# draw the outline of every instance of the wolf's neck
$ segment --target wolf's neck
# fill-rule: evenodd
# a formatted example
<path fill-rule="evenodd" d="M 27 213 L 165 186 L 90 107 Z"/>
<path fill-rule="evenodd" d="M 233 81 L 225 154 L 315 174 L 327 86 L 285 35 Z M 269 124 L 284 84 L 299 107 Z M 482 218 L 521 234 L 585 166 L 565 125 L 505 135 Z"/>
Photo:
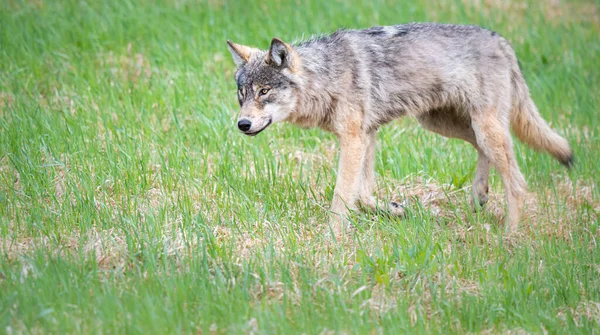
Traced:
<path fill-rule="evenodd" d="M 309 73 L 304 72 L 300 75 L 305 77 L 303 83 L 299 85 L 298 106 L 296 121 L 299 125 L 307 127 L 321 127 L 327 130 L 331 112 L 334 107 L 334 100 L 327 89 L 326 84 L 317 77 Z"/>
<path fill-rule="evenodd" d="M 335 69 L 330 68 L 325 55 L 317 49 L 308 47 L 300 47 L 297 49 L 300 60 L 300 66 L 297 73 L 298 82 L 298 109 L 289 122 L 306 127 L 320 127 L 328 130 L 332 112 L 336 107 L 338 93 L 335 92 L 337 84 L 333 79 L 330 72 Z"/>

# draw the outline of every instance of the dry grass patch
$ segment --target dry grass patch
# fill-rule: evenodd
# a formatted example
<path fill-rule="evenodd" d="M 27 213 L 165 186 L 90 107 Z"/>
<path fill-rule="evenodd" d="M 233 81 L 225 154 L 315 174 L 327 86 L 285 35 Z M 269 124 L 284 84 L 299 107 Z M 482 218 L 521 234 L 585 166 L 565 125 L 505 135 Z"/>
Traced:
<path fill-rule="evenodd" d="M 15 98 L 14 94 L 10 92 L 0 92 L 0 115 L 4 116 L 7 111 L 8 111 L 14 106 Z"/>
<path fill-rule="evenodd" d="M 572 230 L 579 226 L 565 223 L 587 218 L 581 217 L 581 208 L 585 206 L 593 209 L 587 219 L 597 220 L 597 214 L 600 210 L 600 201 L 595 193 L 593 185 L 580 181 L 574 183 L 567 179 L 560 179 L 556 185 L 556 192 L 550 189 L 540 189 L 526 194 L 523 221 L 519 239 L 542 233 L 566 239 L 570 238 Z M 467 205 L 470 195 L 469 188 L 455 189 L 450 185 L 442 184 L 431 178 L 407 178 L 398 185 L 393 185 L 395 192 L 410 200 L 408 205 L 414 207 L 418 206 L 435 216 L 467 223 L 472 213 Z M 292 228 L 283 222 L 273 223 L 265 220 L 246 228 L 238 226 L 220 225 L 213 226 L 212 233 L 216 241 L 222 245 L 231 245 L 238 264 L 254 256 L 268 246 L 272 246 L 281 252 L 285 252 L 285 242 L 283 236 L 287 236 Z M 136 211 L 141 225 L 149 215 L 157 218 L 160 209 L 174 206 L 180 193 L 187 192 L 195 205 L 194 210 L 213 222 L 219 210 L 217 204 L 206 200 L 234 196 L 226 194 L 208 194 L 209 190 L 190 188 L 166 191 L 158 183 L 136 199 Z M 124 236 L 113 228 L 106 230 L 91 228 L 82 237 L 80 232 L 74 231 L 59 237 L 66 242 L 65 249 L 83 250 L 86 255 L 93 253 L 98 263 L 119 263 L 114 260 L 122 258 L 122 243 Z M 325 255 L 335 250 L 335 244 L 312 245 L 312 240 L 328 225 L 318 222 L 310 222 L 294 228 L 293 236 L 298 248 L 314 248 L 313 251 Z M 182 217 L 170 215 L 162 228 L 164 241 L 170 253 L 175 254 L 190 247 L 189 240 L 181 229 Z M 12 258 L 29 253 L 38 247 L 50 247 L 48 237 L 34 238 L 24 236 L 2 242 L 2 252 Z M 120 208 L 125 200 L 114 196 L 111 182 L 97 189 L 94 201 L 97 210 L 109 210 L 115 220 L 119 217 Z M 489 224 L 502 224 L 504 216 L 504 198 L 502 193 L 490 193 L 490 200 L 484 209 L 496 219 Z M 57 198 L 75 200 L 66 194 L 65 177 L 65 166 L 55 171 L 54 188 Z M 467 236 L 470 227 L 463 224 L 447 226 L 458 234 Z M 0 167 L 3 173 L 12 171 L 5 156 Z M 553 213 L 547 208 L 562 208 Z M 81 247 L 77 241 L 85 241 Z M 352 256 L 352 247 L 347 255 Z M 353 242 L 349 247 L 356 246 Z M 105 240 L 108 244 L 102 245 Z"/>
<path fill-rule="evenodd" d="M 111 51 L 107 53 L 98 55 L 97 66 L 103 70 L 107 70 L 114 80 L 121 82 L 129 83 L 130 82 L 135 84 L 140 83 L 147 83 L 151 77 L 153 72 L 149 61 L 143 53 L 133 51 L 133 44 L 128 42 L 126 53 L 121 55 L 117 55 Z M 112 80 L 111 85 L 116 84 Z"/>
<path fill-rule="evenodd" d="M 567 313 L 571 315 L 577 327 L 581 327 L 583 319 L 586 319 L 591 322 L 596 323 L 597 326 L 600 326 L 600 302 L 590 301 L 583 301 L 575 307 L 562 308 L 556 317 L 566 322 L 567 318 Z"/>
<path fill-rule="evenodd" d="M 75 254 L 79 252 L 83 253 L 88 258 L 95 259 L 101 268 L 112 268 L 124 263 L 123 257 L 126 253 L 127 248 L 124 235 L 114 228 L 103 230 L 93 228 L 82 234 L 81 232 L 73 230 L 70 234 L 65 234 L 57 238 L 51 238 L 47 236 L 31 237 L 5 238 L 0 245 L 0 254 L 4 255 L 7 259 L 12 261 L 25 259 L 34 255 L 36 251 L 42 250 L 46 253 L 50 252 L 55 256 L 59 254 L 71 253 Z"/>
<path fill-rule="evenodd" d="M 581 217 L 581 207 L 588 207 L 592 209 L 589 219 L 591 221 L 597 220 L 597 214 L 600 210 L 600 199 L 595 192 L 594 182 L 580 180 L 574 182 L 568 178 L 556 177 L 554 187 L 541 187 L 534 190 L 530 188 L 524 198 L 524 207 L 521 227 L 526 230 L 543 228 L 552 231 L 556 228 L 571 229 L 572 225 L 560 224 L 585 219 Z M 413 177 L 409 176 L 399 183 L 390 185 L 394 192 L 387 192 L 398 195 L 395 200 L 409 206 L 422 208 L 436 217 L 443 217 L 447 219 L 454 219 L 458 222 L 468 222 L 472 212 L 469 203 L 471 195 L 470 186 L 458 189 L 449 184 L 443 184 L 430 177 Z M 502 224 L 505 216 L 505 200 L 503 188 L 494 191 L 490 190 L 489 199 L 483 210 L 496 218 L 492 224 Z M 553 211 L 548 211 L 551 207 Z"/>
<path fill-rule="evenodd" d="M 74 230 L 57 237 L 47 237 L 49 236 L 6 238 L 0 242 L 0 254 L 10 261 L 18 261 L 22 263 L 25 273 L 30 267 L 28 258 L 34 256 L 36 252 L 42 251 L 49 257 L 80 255 L 84 259 L 94 261 L 101 270 L 126 269 L 131 262 L 140 251 L 151 249 L 152 245 L 143 245 L 148 243 L 160 246 L 160 254 L 180 261 L 185 257 L 191 257 L 197 248 L 199 240 L 189 233 L 174 227 L 163 227 L 162 231 L 156 239 L 151 241 L 136 240 L 132 237 L 128 238 L 121 230 L 116 228 L 102 229 L 94 227 L 84 232 Z"/>

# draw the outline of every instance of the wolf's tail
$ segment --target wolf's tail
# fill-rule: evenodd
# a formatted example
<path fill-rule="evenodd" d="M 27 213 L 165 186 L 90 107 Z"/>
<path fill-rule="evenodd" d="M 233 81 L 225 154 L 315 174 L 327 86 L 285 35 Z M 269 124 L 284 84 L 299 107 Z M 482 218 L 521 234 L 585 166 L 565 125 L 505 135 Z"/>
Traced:
<path fill-rule="evenodd" d="M 568 141 L 553 131 L 541 116 L 537 108 L 532 100 L 529 96 L 526 86 L 524 91 L 521 87 L 521 93 L 525 93 L 513 107 L 510 117 L 510 121 L 511 127 L 519 140 L 537 150 L 544 150 L 553 156 L 562 164 L 567 167 L 571 167 L 573 163 L 573 154 Z M 521 76 L 523 86 L 525 84 Z"/>
<path fill-rule="evenodd" d="M 573 166 L 573 154 L 569 144 L 566 139 L 557 134 L 546 122 L 541 116 L 536 106 L 530 97 L 529 90 L 523 76 L 514 50 L 508 41 L 503 38 L 500 38 L 502 49 L 504 53 L 512 64 L 511 73 L 513 89 L 513 100 L 512 109 L 510 113 L 510 121 L 511 127 L 518 139 L 528 145 L 537 150 L 542 150 L 547 152 L 556 158 L 559 162 L 567 167 Z"/>

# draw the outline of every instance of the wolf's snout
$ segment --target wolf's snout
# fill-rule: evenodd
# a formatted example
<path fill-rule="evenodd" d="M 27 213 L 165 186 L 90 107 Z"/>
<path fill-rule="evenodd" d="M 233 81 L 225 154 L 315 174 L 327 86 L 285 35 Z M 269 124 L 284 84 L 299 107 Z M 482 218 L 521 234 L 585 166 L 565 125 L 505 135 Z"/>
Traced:
<path fill-rule="evenodd" d="M 238 121 L 238 128 L 242 131 L 248 131 L 251 127 L 252 124 L 250 120 L 244 119 Z"/>

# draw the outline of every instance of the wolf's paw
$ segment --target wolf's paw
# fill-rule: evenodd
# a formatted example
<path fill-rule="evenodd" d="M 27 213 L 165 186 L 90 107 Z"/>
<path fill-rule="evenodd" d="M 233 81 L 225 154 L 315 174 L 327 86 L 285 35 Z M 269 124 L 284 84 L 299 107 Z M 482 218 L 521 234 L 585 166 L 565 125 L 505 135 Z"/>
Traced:
<path fill-rule="evenodd" d="M 389 209 L 390 215 L 402 217 L 406 215 L 406 207 L 404 203 L 401 203 L 393 201 L 390 204 Z"/>
<path fill-rule="evenodd" d="M 473 212 L 477 212 L 483 209 L 483 208 L 486 204 L 488 201 L 488 195 L 486 194 L 481 194 L 476 197 L 478 198 L 472 198 L 471 202 L 471 206 L 473 210 Z"/>

